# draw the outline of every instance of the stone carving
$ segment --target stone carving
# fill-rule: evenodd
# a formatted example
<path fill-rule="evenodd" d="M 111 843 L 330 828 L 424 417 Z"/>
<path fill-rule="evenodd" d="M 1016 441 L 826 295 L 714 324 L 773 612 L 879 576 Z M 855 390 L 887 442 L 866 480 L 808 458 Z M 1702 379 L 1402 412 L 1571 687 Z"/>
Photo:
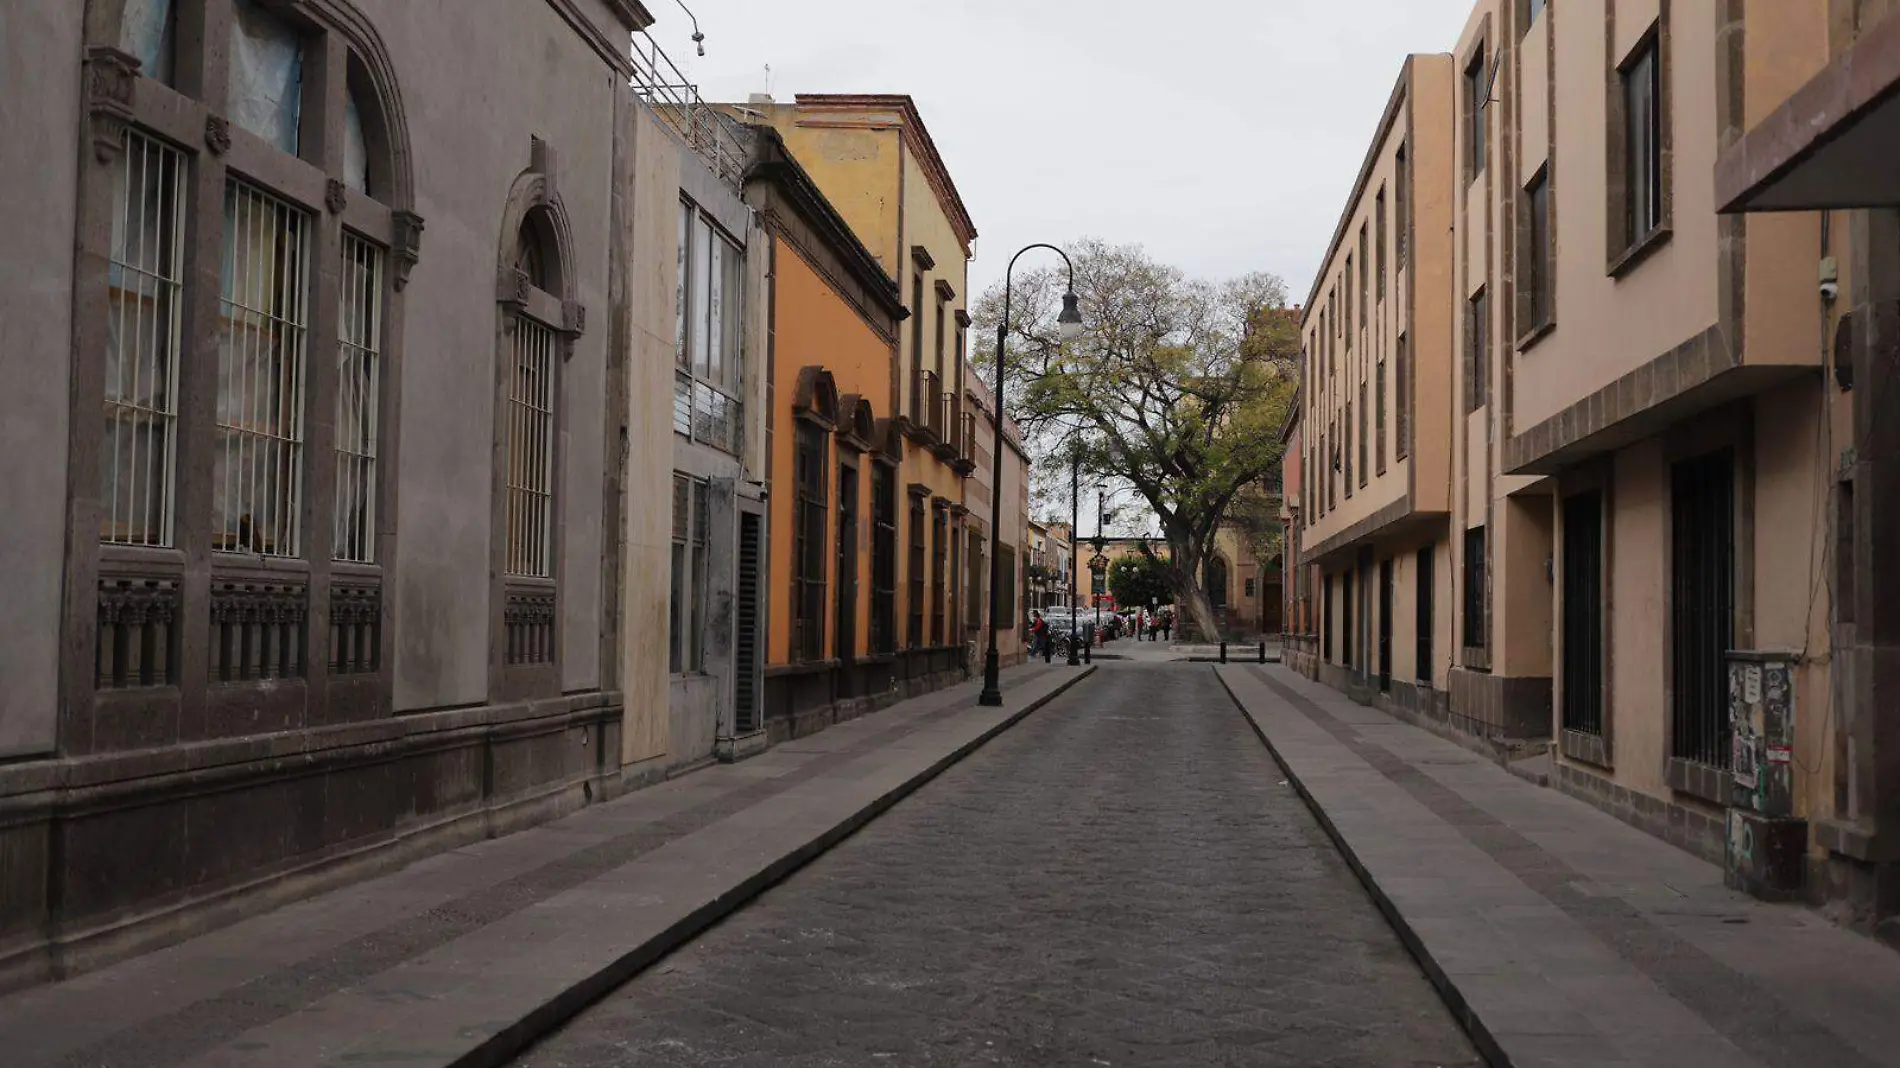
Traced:
<path fill-rule="evenodd" d="M 232 142 L 229 121 L 220 115 L 209 115 L 206 119 L 204 138 L 207 146 L 214 155 L 222 157 L 230 149 Z"/>
<path fill-rule="evenodd" d="M 332 214 L 341 214 L 348 205 L 348 191 L 344 184 L 339 180 L 331 178 L 326 183 L 325 205 Z"/>
<path fill-rule="evenodd" d="M 134 116 L 133 100 L 141 62 L 129 53 L 108 46 L 95 46 L 87 52 L 87 95 L 95 157 L 100 163 L 109 164 L 117 159 L 123 148 L 125 131 Z"/>
<path fill-rule="evenodd" d="M 304 674 L 302 647 L 307 608 L 307 590 L 304 586 L 282 583 L 224 581 L 212 583 L 210 611 L 212 627 L 212 677 L 218 681 L 244 681 L 263 678 L 300 677 Z"/>
<path fill-rule="evenodd" d="M 379 658 L 381 613 L 380 586 L 375 584 L 335 583 L 330 587 L 330 636 L 329 669 L 332 674 L 369 674 L 378 670 Z"/>
<path fill-rule="evenodd" d="M 586 323 L 586 313 L 585 306 L 576 301 L 568 301 L 563 304 L 564 331 L 572 337 L 577 337 L 585 333 Z"/>
<path fill-rule="evenodd" d="M 171 669 L 180 596 L 177 579 L 129 577 L 107 577 L 100 579 L 97 610 L 98 642 L 97 684 L 101 689 L 164 685 L 173 682 Z"/>
<path fill-rule="evenodd" d="M 506 661 L 510 664 L 552 663 L 554 659 L 553 631 L 556 611 L 556 595 L 552 589 L 519 590 L 511 589 L 506 592 L 504 611 L 504 626 L 507 640 Z"/>
<path fill-rule="evenodd" d="M 425 227 L 423 217 L 411 211 L 401 210 L 393 213 L 394 288 L 400 292 L 406 287 L 410 271 L 418 262 L 422 236 Z"/>

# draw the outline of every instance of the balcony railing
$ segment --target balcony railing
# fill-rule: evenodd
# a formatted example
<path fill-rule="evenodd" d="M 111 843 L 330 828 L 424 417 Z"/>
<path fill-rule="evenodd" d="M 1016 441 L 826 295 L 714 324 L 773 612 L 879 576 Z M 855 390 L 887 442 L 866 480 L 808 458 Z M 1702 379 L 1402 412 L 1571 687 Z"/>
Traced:
<path fill-rule="evenodd" d="M 695 84 L 676 66 L 647 31 L 640 31 L 633 36 L 631 55 L 634 70 L 631 82 L 635 95 L 650 106 L 658 117 L 680 135 L 721 179 L 736 186 L 742 182 L 747 152 L 738 133 L 740 123 L 704 103 Z"/>

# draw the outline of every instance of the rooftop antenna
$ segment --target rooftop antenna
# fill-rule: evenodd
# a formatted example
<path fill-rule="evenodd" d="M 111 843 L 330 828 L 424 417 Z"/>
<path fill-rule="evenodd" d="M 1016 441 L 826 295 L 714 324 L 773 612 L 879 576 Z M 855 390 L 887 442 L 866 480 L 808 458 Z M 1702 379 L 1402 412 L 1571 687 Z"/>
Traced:
<path fill-rule="evenodd" d="M 692 23 L 694 29 L 690 39 L 696 44 L 696 54 L 702 58 L 706 53 L 704 46 L 705 35 L 700 31 L 695 14 L 685 5 L 684 0 L 676 0 L 676 2 L 688 16 Z"/>

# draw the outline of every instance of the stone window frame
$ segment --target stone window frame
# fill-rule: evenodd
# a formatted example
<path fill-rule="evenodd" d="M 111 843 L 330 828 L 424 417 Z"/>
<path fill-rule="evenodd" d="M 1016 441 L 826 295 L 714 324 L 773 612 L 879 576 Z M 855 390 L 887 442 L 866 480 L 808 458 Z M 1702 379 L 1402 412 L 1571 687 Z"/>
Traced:
<path fill-rule="evenodd" d="M 899 647 L 897 608 L 900 515 L 898 508 L 901 453 L 879 450 L 874 460 L 871 481 L 871 560 L 870 647 L 873 655 L 894 654 Z M 892 420 L 882 420 L 879 441 L 902 440 Z"/>
<path fill-rule="evenodd" d="M 1387 382 L 1387 360 L 1382 356 L 1375 363 L 1375 395 L 1374 405 L 1375 439 L 1374 446 L 1376 473 L 1383 477 L 1387 468 L 1387 423 L 1386 412 L 1389 393 Z"/>
<path fill-rule="evenodd" d="M 1556 235 L 1551 166 L 1547 160 L 1518 193 L 1519 212 L 1526 224 L 1516 227 L 1515 262 L 1527 268 L 1518 272 L 1520 283 L 1515 288 L 1516 351 L 1522 353 L 1556 329 Z M 1538 207 L 1540 193 L 1542 206 L 1542 250 L 1538 248 Z"/>
<path fill-rule="evenodd" d="M 1673 229 L 1673 122 L 1671 0 L 1660 0 L 1656 20 L 1623 55 L 1616 54 L 1615 4 L 1608 5 L 1605 18 L 1606 90 L 1605 222 L 1607 259 L 1605 273 L 1619 280 L 1671 240 Z M 1628 118 L 1625 91 L 1625 75 L 1638 59 L 1654 50 L 1657 154 L 1657 224 L 1643 236 L 1629 233 Z"/>
<path fill-rule="evenodd" d="M 1377 300 L 1383 305 L 1387 292 L 1387 258 L 1388 236 L 1387 190 L 1383 183 L 1375 194 L 1376 242 L 1377 247 L 1376 290 Z"/>
<path fill-rule="evenodd" d="M 914 649 L 924 648 L 927 635 L 927 614 L 926 610 L 928 553 L 926 530 L 927 503 L 931 495 L 930 487 L 913 482 L 908 488 L 908 535 L 905 557 L 907 569 L 905 586 L 907 590 L 905 648 Z"/>
<path fill-rule="evenodd" d="M 1359 230 L 1358 241 L 1358 258 L 1359 309 L 1358 326 L 1363 329 L 1368 325 L 1371 292 L 1369 288 L 1370 261 L 1369 240 L 1369 224 L 1362 219 Z"/>
<path fill-rule="evenodd" d="M 1489 60 L 1491 53 L 1488 28 L 1479 34 L 1460 71 L 1459 82 L 1460 112 L 1464 135 L 1460 166 L 1465 186 L 1469 186 L 1482 176 L 1487 168 L 1491 143 L 1488 108 L 1492 87 Z"/>
<path fill-rule="evenodd" d="M 1489 400 L 1490 319 L 1489 286 L 1480 286 L 1466 299 L 1464 318 L 1464 413 L 1469 414 L 1483 408 Z"/>
<path fill-rule="evenodd" d="M 950 502 L 947 498 L 937 497 L 931 501 L 931 544 L 929 552 L 930 574 L 929 641 L 932 646 L 941 647 L 950 644 L 950 628 L 952 621 L 949 605 L 951 599 L 949 563 L 951 531 Z"/>
<path fill-rule="evenodd" d="M 1359 482 L 1360 489 L 1368 485 L 1371 466 L 1369 462 L 1370 442 L 1367 425 L 1369 419 L 1368 410 L 1370 408 L 1368 384 L 1362 377 L 1358 389 L 1358 422 L 1355 429 L 1357 438 Z"/>
<path fill-rule="evenodd" d="M 1395 348 L 1394 409 L 1395 413 L 1394 428 L 1394 454 L 1396 459 L 1406 459 L 1410 454 L 1412 419 L 1412 406 L 1410 394 L 1412 371 L 1410 365 L 1410 331 L 1402 331 L 1397 335 Z"/>
<path fill-rule="evenodd" d="M 1395 148 L 1393 189 L 1394 221 L 1394 272 L 1408 269 L 1411 240 L 1410 195 L 1410 159 L 1406 144 L 1402 143 Z"/>
<path fill-rule="evenodd" d="M 843 445 L 860 441 L 869 408 L 859 412 L 854 404 L 851 421 L 840 420 L 841 402 L 833 375 L 821 366 L 809 365 L 799 370 L 792 400 L 793 450 L 791 535 L 793 539 L 793 558 L 789 576 L 790 660 L 801 664 L 825 661 L 826 620 L 829 614 L 827 572 L 835 547 L 830 529 L 831 502 L 829 480 L 834 458 L 831 443 L 835 435 Z M 800 464 L 806 462 L 812 479 L 801 477 Z"/>
<path fill-rule="evenodd" d="M 394 702 L 388 591 L 393 588 L 404 289 L 419 256 L 423 220 L 415 213 L 407 124 L 393 64 L 373 27 L 348 0 L 270 0 L 263 9 L 300 35 L 302 67 L 298 150 L 292 155 L 230 119 L 230 38 L 237 15 L 234 0 L 178 0 L 173 5 L 168 80 L 147 75 L 124 46 L 122 1 L 94 0 L 85 13 L 84 109 L 89 149 L 79 174 L 71 416 L 68 445 L 68 521 L 59 748 L 72 756 L 384 717 Z M 294 556 L 212 550 L 221 289 L 227 189 L 235 178 L 301 212 L 310 234 L 300 295 L 306 306 L 296 513 L 300 535 Z M 174 509 L 164 546 L 102 543 L 100 405 L 110 336 L 106 316 L 115 178 L 132 131 L 180 154 L 181 259 L 174 452 L 169 473 Z M 378 431 L 373 507 L 379 519 L 367 563 L 335 560 L 336 449 L 340 292 L 345 233 L 380 253 L 379 388 L 373 402 Z M 360 192 L 348 183 L 346 114 L 353 103 L 360 117 L 369 178 Z M 256 670 L 231 670 L 236 649 Z M 155 661 L 124 671 L 133 652 Z"/>
<path fill-rule="evenodd" d="M 527 166 L 517 175 L 504 199 L 497 239 L 495 352 L 492 383 L 492 439 L 489 692 L 494 700 L 505 701 L 557 697 L 562 691 L 565 547 L 567 405 L 565 401 L 565 368 L 585 327 L 585 309 L 576 298 L 579 275 L 572 226 L 560 192 L 558 155 L 552 146 L 538 138 L 530 138 Z M 550 575 L 510 574 L 511 529 L 508 486 L 511 431 L 507 418 L 519 333 L 526 328 L 552 333 L 556 347 L 550 391 L 553 399 L 549 521 Z"/>

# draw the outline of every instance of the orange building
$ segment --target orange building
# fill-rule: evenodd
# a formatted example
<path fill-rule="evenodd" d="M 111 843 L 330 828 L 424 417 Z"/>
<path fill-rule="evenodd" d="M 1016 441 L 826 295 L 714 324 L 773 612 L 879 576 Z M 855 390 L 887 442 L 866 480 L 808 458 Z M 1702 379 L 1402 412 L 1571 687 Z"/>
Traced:
<path fill-rule="evenodd" d="M 888 411 L 900 323 L 907 315 L 894 283 L 770 127 L 756 127 L 754 161 L 745 194 L 770 239 L 768 440 L 769 513 L 765 721 L 772 742 L 805 734 L 896 700 L 906 665 L 898 653 L 900 602 L 898 584 L 905 439 Z"/>

